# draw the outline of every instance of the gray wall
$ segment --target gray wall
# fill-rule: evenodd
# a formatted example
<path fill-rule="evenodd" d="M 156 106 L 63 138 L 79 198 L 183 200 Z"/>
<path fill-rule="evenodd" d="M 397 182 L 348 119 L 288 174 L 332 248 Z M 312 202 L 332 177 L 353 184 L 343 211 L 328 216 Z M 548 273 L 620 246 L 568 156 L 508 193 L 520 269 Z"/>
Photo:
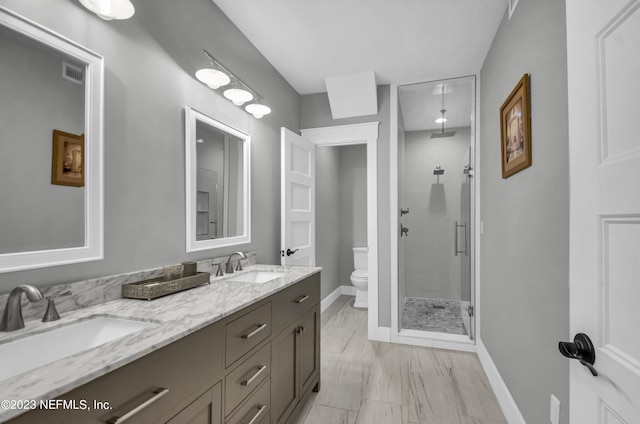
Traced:
<path fill-rule="evenodd" d="M 0 253 L 84 246 L 84 188 L 51 184 L 52 153 L 52 133 L 53 129 L 79 135 L 84 133 L 84 84 L 77 84 L 62 78 L 62 61 L 76 64 L 63 54 L 44 49 L 26 37 L 0 27 L 0 114 Z M 27 104 L 31 105 L 28 111 L 23 108 Z"/>
<path fill-rule="evenodd" d="M 339 189 L 340 149 L 331 147 L 316 148 L 316 169 L 316 266 L 322 266 L 321 297 L 324 298 L 333 292 L 338 287 L 343 284 L 339 276 L 340 268 L 340 250 Z"/>
<path fill-rule="evenodd" d="M 127 21 L 103 21 L 75 1 L 50 0 L 45 3 L 16 0 L 0 0 L 0 4 L 50 28 L 105 56 L 105 260 L 52 268 L 0 274 L 0 292 L 7 292 L 16 285 L 27 282 L 42 286 L 174 264 L 187 259 L 195 260 L 224 255 L 236 250 L 257 250 L 260 263 L 280 263 L 280 127 L 285 126 L 293 130 L 299 130 L 299 95 L 210 0 L 191 0 L 180 2 L 145 0 L 135 0 L 136 15 Z M 185 253 L 185 231 L 184 108 L 185 104 L 250 134 L 252 139 L 252 242 L 246 245 L 189 254 Z M 200 52 L 204 47 L 263 96 L 274 112 L 261 120 L 257 120 L 224 98 L 221 93 L 207 88 L 193 77 L 196 68 L 207 64 Z"/>
<path fill-rule="evenodd" d="M 323 274 L 321 292 L 323 299 L 341 285 L 350 285 L 350 276 L 354 268 L 352 247 L 367 245 L 367 196 L 366 145 L 354 145 L 352 146 L 326 147 L 316 147 L 316 264 L 323 267 Z"/>
<path fill-rule="evenodd" d="M 340 265 L 339 278 L 342 285 L 351 285 L 350 276 L 354 269 L 353 254 L 353 247 L 367 246 L 367 163 L 366 144 L 337 147 L 340 151 L 339 185 L 338 190 L 339 194 L 340 238 L 339 243 Z"/>
<path fill-rule="evenodd" d="M 378 159 L 377 163 L 378 173 L 378 256 L 379 304 L 379 326 L 391 327 L 390 306 L 390 215 L 389 207 L 390 199 L 389 177 L 390 131 L 390 87 L 386 85 L 377 86 L 378 114 L 360 117 L 339 119 L 332 119 L 327 93 L 321 93 L 302 96 L 300 104 L 300 128 L 304 129 L 322 127 L 343 125 L 376 121 L 380 122 L 378 144 L 377 149 Z M 370 265 L 370 269 L 376 265 Z"/>
<path fill-rule="evenodd" d="M 484 234 L 481 238 L 481 337 L 527 423 L 546 423 L 549 419 L 549 396 L 554 393 L 562 403 L 561 423 L 568 423 L 569 395 L 569 361 L 557 353 L 557 342 L 569 338 L 569 197 L 565 2 L 553 0 L 520 1 L 511 21 L 505 15 L 481 71 L 480 139 L 481 177 L 481 219 L 484 223 Z M 501 178 L 499 107 L 525 72 L 531 75 L 532 166 L 506 179 Z"/>
<path fill-rule="evenodd" d="M 454 256 L 454 221 L 461 222 L 461 199 L 462 185 L 467 179 L 463 173 L 463 159 L 468 156 L 471 137 L 470 128 L 447 129 L 455 131 L 455 136 L 448 138 L 430 138 L 432 131 L 417 131 L 405 132 L 404 145 L 405 150 L 403 171 L 403 201 L 401 207 L 410 209 L 410 213 L 402 218 L 404 225 L 409 228 L 409 236 L 400 240 L 404 245 L 405 296 L 410 297 L 462 300 L 461 273 L 464 255 Z M 432 173 L 438 165 L 446 171 L 439 177 Z M 463 241 L 462 232 L 458 240 Z M 466 286 L 471 285 L 467 278 Z"/>

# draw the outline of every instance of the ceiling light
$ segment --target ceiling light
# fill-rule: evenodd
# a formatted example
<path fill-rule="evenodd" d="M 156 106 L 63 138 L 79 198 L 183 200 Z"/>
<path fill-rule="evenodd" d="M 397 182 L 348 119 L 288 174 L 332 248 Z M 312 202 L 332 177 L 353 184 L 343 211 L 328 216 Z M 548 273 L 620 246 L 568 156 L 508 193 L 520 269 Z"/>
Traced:
<path fill-rule="evenodd" d="M 245 107 L 245 110 L 253 115 L 256 119 L 260 119 L 264 116 L 270 113 L 271 113 L 271 108 L 263 104 L 259 103 L 251 103 Z"/>
<path fill-rule="evenodd" d="M 254 99 L 253 94 L 248 91 L 244 89 L 238 88 L 231 88 L 224 91 L 224 96 L 228 99 L 232 101 L 236 106 L 241 106 L 245 103 Z"/>
<path fill-rule="evenodd" d="M 195 74 L 197 79 L 210 87 L 210 88 L 215 89 L 228 85 L 231 81 L 230 77 L 226 74 L 218 70 L 209 68 L 199 69 Z"/>
<path fill-rule="evenodd" d="M 443 117 L 440 117 L 436 119 L 435 122 L 440 124 L 441 123 L 447 122 L 447 119 Z"/>
<path fill-rule="evenodd" d="M 114 20 L 112 19 L 122 20 L 131 18 L 135 14 L 135 9 L 130 0 L 79 0 L 82 5 L 104 20 Z"/>

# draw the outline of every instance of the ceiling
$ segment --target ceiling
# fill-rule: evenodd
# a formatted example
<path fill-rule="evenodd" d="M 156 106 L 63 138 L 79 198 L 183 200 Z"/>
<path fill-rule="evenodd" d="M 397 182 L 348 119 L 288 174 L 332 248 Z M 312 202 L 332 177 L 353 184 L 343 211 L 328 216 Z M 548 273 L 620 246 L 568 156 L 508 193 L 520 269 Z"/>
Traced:
<path fill-rule="evenodd" d="M 286 80 L 302 95 L 326 91 L 324 78 L 374 70 L 377 84 L 420 82 L 476 74 L 480 69 L 506 8 L 507 0 L 235 0 L 213 0 Z"/>

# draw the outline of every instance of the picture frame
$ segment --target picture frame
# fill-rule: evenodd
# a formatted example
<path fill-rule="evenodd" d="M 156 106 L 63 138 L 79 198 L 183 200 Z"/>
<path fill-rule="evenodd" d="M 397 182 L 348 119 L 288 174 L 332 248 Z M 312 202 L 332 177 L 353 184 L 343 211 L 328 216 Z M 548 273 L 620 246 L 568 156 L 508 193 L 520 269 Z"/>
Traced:
<path fill-rule="evenodd" d="M 501 146 L 502 168 L 502 178 L 505 179 L 531 166 L 532 160 L 531 124 L 530 103 L 530 93 L 529 74 L 524 74 L 500 108 Z"/>
<path fill-rule="evenodd" d="M 51 184 L 80 187 L 84 187 L 85 183 L 85 173 L 84 134 L 77 135 L 53 129 L 52 163 Z"/>

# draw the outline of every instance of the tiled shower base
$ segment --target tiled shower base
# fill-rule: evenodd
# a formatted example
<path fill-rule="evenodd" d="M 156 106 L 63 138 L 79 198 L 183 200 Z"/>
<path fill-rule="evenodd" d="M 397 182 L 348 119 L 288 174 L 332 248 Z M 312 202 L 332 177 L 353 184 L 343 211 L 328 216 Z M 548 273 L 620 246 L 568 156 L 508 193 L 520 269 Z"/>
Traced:
<path fill-rule="evenodd" d="M 402 329 L 407 329 L 424 331 L 439 332 L 451 334 L 468 335 L 469 319 L 467 312 L 467 307 L 470 302 L 463 302 L 456 300 L 441 299 L 415 298 L 410 297 L 405 299 L 402 317 Z M 461 312 L 464 311 L 464 320 Z"/>

